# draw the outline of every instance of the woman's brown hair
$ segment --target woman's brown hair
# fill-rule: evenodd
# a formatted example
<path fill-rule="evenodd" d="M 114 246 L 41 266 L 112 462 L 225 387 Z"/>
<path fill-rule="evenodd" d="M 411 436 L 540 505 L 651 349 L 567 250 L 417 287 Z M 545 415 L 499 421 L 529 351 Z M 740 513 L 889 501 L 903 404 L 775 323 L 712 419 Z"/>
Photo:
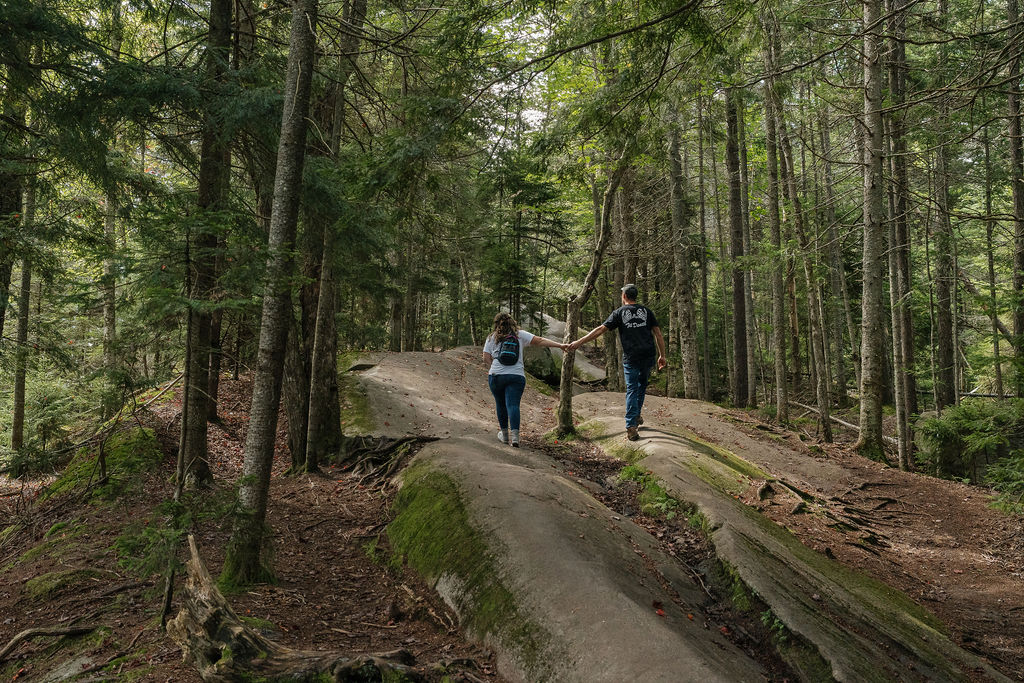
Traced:
<path fill-rule="evenodd" d="M 518 325 L 509 313 L 505 312 L 499 312 L 495 317 L 493 323 L 493 329 L 492 336 L 496 342 L 510 335 L 517 335 L 518 331 Z"/>

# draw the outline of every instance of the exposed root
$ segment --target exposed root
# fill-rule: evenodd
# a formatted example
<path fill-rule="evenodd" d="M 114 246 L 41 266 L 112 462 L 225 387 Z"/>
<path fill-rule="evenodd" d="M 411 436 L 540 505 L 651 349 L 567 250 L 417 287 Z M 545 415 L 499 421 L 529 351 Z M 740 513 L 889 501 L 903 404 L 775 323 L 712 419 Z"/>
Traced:
<path fill-rule="evenodd" d="M 388 480 L 395 475 L 421 445 L 437 439 L 417 437 L 407 437 L 396 439 L 385 437 L 355 437 L 347 440 L 345 451 L 345 460 L 354 475 L 362 475 L 359 483 L 364 485 Z"/>

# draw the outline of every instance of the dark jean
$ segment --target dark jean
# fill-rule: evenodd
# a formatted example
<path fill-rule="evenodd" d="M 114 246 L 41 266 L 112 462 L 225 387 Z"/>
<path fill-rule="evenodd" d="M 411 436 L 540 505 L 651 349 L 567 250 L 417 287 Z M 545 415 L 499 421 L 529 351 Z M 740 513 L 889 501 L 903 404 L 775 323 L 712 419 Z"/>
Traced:
<path fill-rule="evenodd" d="M 644 401 L 650 375 L 654 364 L 653 360 L 642 359 L 638 361 L 629 361 L 623 358 L 623 367 L 626 385 L 626 406 L 625 421 L 627 427 L 636 427 L 643 408 Z"/>
<path fill-rule="evenodd" d="M 517 431 L 520 427 L 520 401 L 526 385 L 525 376 L 516 374 L 490 374 L 488 378 L 489 387 L 495 399 L 497 416 L 499 427 L 503 430 L 511 428 Z"/>

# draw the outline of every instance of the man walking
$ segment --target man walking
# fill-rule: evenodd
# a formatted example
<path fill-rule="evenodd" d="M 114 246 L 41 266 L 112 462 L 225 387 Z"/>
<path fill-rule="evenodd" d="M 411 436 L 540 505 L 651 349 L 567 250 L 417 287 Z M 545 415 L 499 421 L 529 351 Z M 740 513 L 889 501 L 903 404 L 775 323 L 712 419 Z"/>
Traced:
<path fill-rule="evenodd" d="M 572 351 L 610 330 L 618 329 L 623 355 L 623 367 L 626 384 L 626 411 L 625 416 L 627 439 L 633 441 L 638 439 L 638 427 L 643 423 L 642 410 L 650 374 L 656 361 L 659 371 L 667 366 L 664 339 L 653 310 L 637 303 L 638 289 L 634 284 L 628 284 L 621 289 L 622 306 L 612 312 L 602 325 L 595 328 L 585 336 L 569 345 Z"/>

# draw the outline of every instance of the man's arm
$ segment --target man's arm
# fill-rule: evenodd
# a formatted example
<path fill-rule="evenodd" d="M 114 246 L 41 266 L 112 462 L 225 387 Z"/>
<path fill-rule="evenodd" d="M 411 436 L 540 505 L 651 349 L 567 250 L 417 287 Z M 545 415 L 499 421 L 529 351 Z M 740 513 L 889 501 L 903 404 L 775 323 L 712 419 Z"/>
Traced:
<path fill-rule="evenodd" d="M 659 370 L 664 369 L 667 365 L 666 348 L 664 339 L 660 327 L 656 326 L 651 329 L 658 349 L 659 355 L 657 362 L 657 366 Z"/>
<path fill-rule="evenodd" d="M 602 324 L 592 330 L 582 338 L 573 342 L 569 346 L 570 350 L 574 351 L 582 345 L 604 334 L 609 329 L 604 325 Z"/>

